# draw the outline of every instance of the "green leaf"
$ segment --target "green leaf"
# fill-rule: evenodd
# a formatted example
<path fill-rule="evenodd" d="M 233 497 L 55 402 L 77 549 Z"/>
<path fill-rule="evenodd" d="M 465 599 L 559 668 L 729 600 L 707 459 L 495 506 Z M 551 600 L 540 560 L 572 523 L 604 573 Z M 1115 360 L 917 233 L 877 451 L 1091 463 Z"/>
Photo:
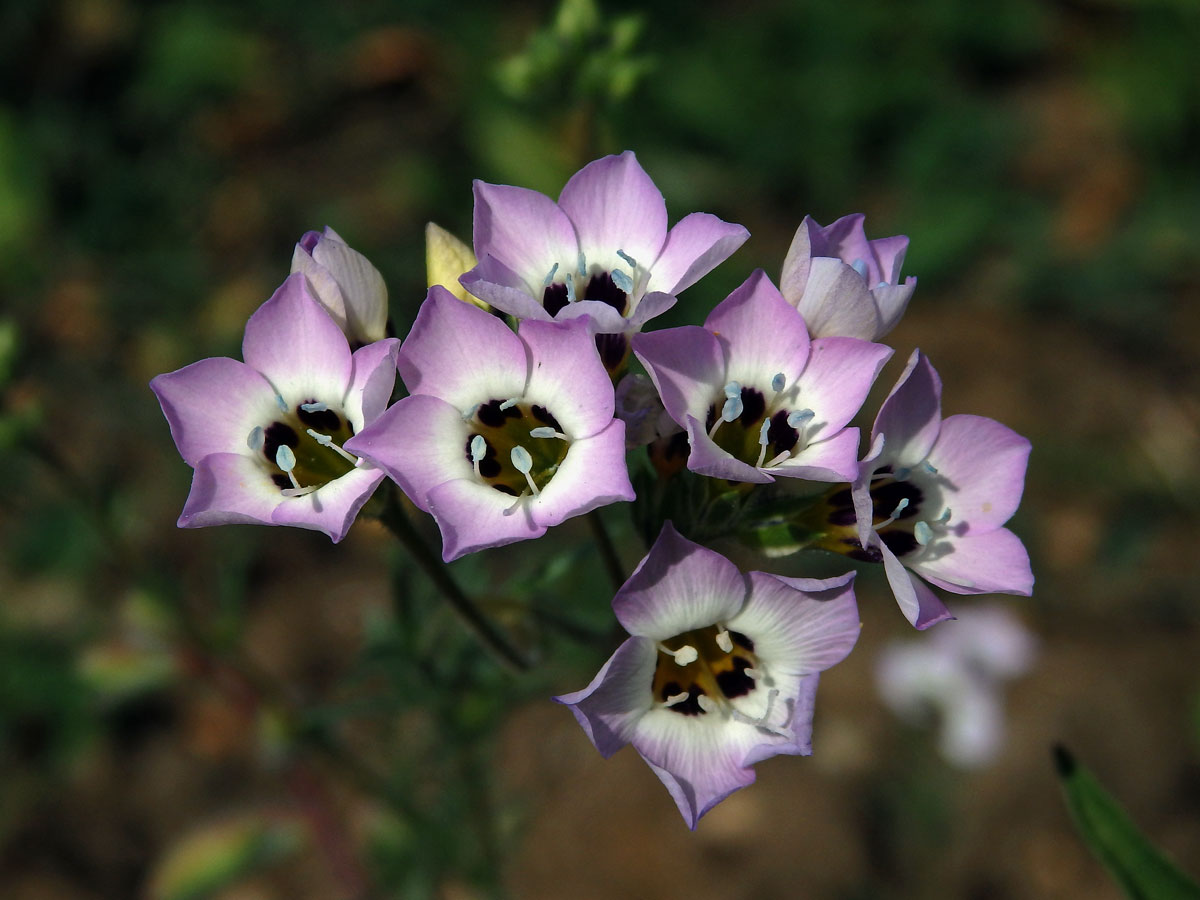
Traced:
<path fill-rule="evenodd" d="M 1106 867 L 1132 900 L 1200 900 L 1200 887 L 1186 875 L 1161 851 L 1146 839 L 1120 806 L 1087 769 L 1077 764 L 1073 756 L 1060 744 L 1053 748 L 1054 761 L 1071 815 L 1083 840 Z"/>

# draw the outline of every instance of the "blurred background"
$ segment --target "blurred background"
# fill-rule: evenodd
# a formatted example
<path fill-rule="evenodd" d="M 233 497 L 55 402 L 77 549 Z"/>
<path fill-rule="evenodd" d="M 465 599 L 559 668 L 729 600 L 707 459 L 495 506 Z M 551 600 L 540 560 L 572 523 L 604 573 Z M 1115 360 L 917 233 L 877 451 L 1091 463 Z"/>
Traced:
<path fill-rule="evenodd" d="M 952 0 L 628 4 L 431 2 L 4 0 L 0 10 L 0 893 L 7 899 L 473 897 L 1119 898 L 1119 892 L 1074 834 L 1055 781 L 1049 747 L 1061 741 L 1099 776 L 1145 831 L 1195 875 L 1200 873 L 1200 184 L 1200 8 L 1187 0 L 1006 0 L 981 7 Z M 965 768 L 940 755 L 936 717 L 901 722 L 878 697 L 874 670 L 890 641 L 916 639 L 875 572 L 859 578 L 864 634 L 853 655 L 822 678 L 812 757 L 759 764 L 759 784 L 728 799 L 689 835 L 664 789 L 630 749 L 605 762 L 551 695 L 584 687 L 608 653 L 609 594 L 585 524 L 569 523 L 533 545 L 470 557 L 454 571 L 540 661 L 530 675 L 507 675 L 470 642 L 378 524 L 360 521 L 340 546 L 313 532 L 245 527 L 176 530 L 190 477 L 146 382 L 207 355 L 238 355 L 244 320 L 285 278 L 296 239 L 329 224 L 384 272 L 401 337 L 425 292 L 423 227 L 429 219 L 470 240 L 472 178 L 556 192 L 584 161 L 632 148 L 665 195 L 673 220 L 699 209 L 748 226 L 753 238 L 659 324 L 694 323 L 756 266 L 776 277 L 793 232 L 806 213 L 823 223 L 861 210 L 870 236 L 910 235 L 906 272 L 921 280 L 879 393 L 920 345 L 945 378 L 944 410 L 994 416 L 1034 441 L 1024 505 L 1012 523 L 1034 558 L 1035 597 L 1000 599 L 1037 641 L 1031 667 L 1002 687 L 1007 736 L 988 763 Z M 628 571 L 642 554 L 624 509 L 605 510 Z M 990 600 L 952 597 L 958 609 Z"/>

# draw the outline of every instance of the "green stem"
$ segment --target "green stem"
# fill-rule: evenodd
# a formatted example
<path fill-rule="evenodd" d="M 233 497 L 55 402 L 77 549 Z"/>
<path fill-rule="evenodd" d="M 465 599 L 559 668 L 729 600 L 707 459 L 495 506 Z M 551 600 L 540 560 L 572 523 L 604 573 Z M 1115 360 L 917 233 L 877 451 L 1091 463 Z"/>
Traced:
<path fill-rule="evenodd" d="M 623 567 L 613 542 L 604 523 L 599 510 L 593 510 L 588 515 L 588 520 L 598 549 L 614 590 L 620 590 L 626 580 Z"/>
<path fill-rule="evenodd" d="M 441 594 L 443 598 L 475 638 L 482 644 L 504 665 L 512 671 L 527 671 L 530 664 L 488 617 L 484 615 L 456 582 L 446 566 L 429 548 L 413 525 L 393 492 L 387 499 L 379 515 L 380 520 L 403 545 Z"/>

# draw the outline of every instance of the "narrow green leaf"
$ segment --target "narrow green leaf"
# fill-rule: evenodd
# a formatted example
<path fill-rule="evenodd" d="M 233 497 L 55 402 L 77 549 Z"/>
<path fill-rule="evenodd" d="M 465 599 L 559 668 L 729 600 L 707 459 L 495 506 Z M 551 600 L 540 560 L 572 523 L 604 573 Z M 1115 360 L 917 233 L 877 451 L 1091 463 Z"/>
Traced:
<path fill-rule="evenodd" d="M 1200 888 L 1140 832 L 1121 807 L 1086 768 L 1079 766 L 1067 749 L 1057 744 L 1053 749 L 1054 762 L 1070 813 L 1083 840 L 1106 867 L 1128 896 L 1134 900 L 1200 900 Z"/>

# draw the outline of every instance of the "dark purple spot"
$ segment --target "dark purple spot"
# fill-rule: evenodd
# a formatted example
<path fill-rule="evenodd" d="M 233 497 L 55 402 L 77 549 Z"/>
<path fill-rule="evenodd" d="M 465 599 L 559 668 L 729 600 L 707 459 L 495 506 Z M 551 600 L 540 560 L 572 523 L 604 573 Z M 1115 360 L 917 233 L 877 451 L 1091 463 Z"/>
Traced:
<path fill-rule="evenodd" d="M 271 476 L 273 483 L 279 488 L 283 489 L 291 487 L 291 483 L 288 477 L 283 474 L 276 473 Z"/>
<path fill-rule="evenodd" d="M 340 430 L 342 423 L 337 413 L 330 409 L 315 411 L 304 410 L 302 405 L 296 407 L 297 416 L 303 424 L 319 432 L 330 434 L 335 433 Z M 306 403 L 312 403 L 316 401 L 310 400 Z"/>
<path fill-rule="evenodd" d="M 299 438 L 295 430 L 288 424 L 281 422 L 274 422 L 265 430 L 264 437 L 263 454 L 271 463 L 275 465 L 277 452 L 280 446 L 286 445 L 293 449 L 299 445 Z"/>
<path fill-rule="evenodd" d="M 882 553 L 875 547 L 863 548 L 859 541 L 854 538 L 848 538 L 843 541 L 850 549 L 844 551 L 845 555 L 858 561 L 873 563 L 882 563 Z"/>
<path fill-rule="evenodd" d="M 788 411 L 780 410 L 771 419 L 771 423 L 767 435 L 768 443 L 772 445 L 776 455 L 790 451 L 798 444 L 799 436 L 797 430 L 787 424 Z"/>
<path fill-rule="evenodd" d="M 699 706 L 698 699 L 701 696 L 705 696 L 705 692 L 699 686 L 692 684 L 687 691 L 688 696 L 686 700 L 681 701 L 667 708 L 679 714 L 690 716 L 703 715 L 705 711 Z M 681 691 L 675 690 L 676 695 Z"/>
<path fill-rule="evenodd" d="M 558 421 L 545 407 L 535 405 L 531 407 L 531 413 L 537 420 L 545 425 L 553 428 L 561 433 L 562 429 Z"/>
<path fill-rule="evenodd" d="M 601 359 L 606 369 L 613 372 L 624 361 L 629 349 L 629 343 L 627 337 L 623 334 L 601 334 L 596 336 L 595 341 Z"/>
<path fill-rule="evenodd" d="M 585 290 L 583 299 L 603 302 L 611 306 L 621 315 L 625 315 L 628 298 L 627 294 L 616 286 L 609 272 L 603 272 L 592 276 Z"/>
<path fill-rule="evenodd" d="M 853 508 L 853 498 L 851 490 L 847 487 L 831 495 L 828 499 L 829 506 L 838 507 Z"/>
<path fill-rule="evenodd" d="M 569 301 L 567 288 L 565 283 L 555 282 L 545 287 L 542 300 L 544 308 L 552 317 L 568 305 Z"/>
<path fill-rule="evenodd" d="M 659 699 L 664 702 L 670 697 L 679 693 L 682 689 L 681 685 L 676 681 L 670 681 L 665 684 L 661 690 Z"/>
<path fill-rule="evenodd" d="M 307 231 L 301 238 L 299 243 L 303 250 L 311 256 L 312 253 L 322 236 L 319 232 L 313 231 Z"/>
<path fill-rule="evenodd" d="M 494 453 L 492 458 L 486 457 L 479 462 L 479 471 L 482 478 L 494 478 L 500 475 L 502 468 L 500 462 L 494 458 Z"/>
<path fill-rule="evenodd" d="M 516 404 L 501 410 L 501 405 L 506 401 L 494 399 L 485 404 L 481 404 L 475 413 L 483 425 L 494 428 L 503 426 L 507 418 L 521 418 L 523 414 Z"/>
<path fill-rule="evenodd" d="M 892 481 L 871 490 L 874 515 L 878 518 L 889 518 L 903 499 L 909 502 L 896 519 L 906 519 L 917 515 L 923 499 L 923 494 L 917 486 L 907 481 Z"/>
<path fill-rule="evenodd" d="M 719 410 L 718 406 L 714 405 L 710 409 L 706 418 L 706 422 L 705 427 L 707 432 L 711 432 L 713 427 L 717 420 L 719 414 L 718 410 Z"/>
<path fill-rule="evenodd" d="M 835 526 L 852 526 L 857 524 L 857 517 L 853 508 L 838 507 L 831 510 L 827 518 L 829 524 Z"/>
<path fill-rule="evenodd" d="M 911 552 L 917 548 L 918 544 L 912 533 L 896 529 L 888 529 L 880 532 L 880 538 L 897 557 L 901 557 Z"/>
<path fill-rule="evenodd" d="M 754 643 L 750 638 L 740 632 L 730 631 L 730 637 L 733 643 L 749 652 L 754 652 Z"/>
<path fill-rule="evenodd" d="M 741 399 L 743 406 L 743 411 L 740 417 L 740 422 L 744 428 L 750 429 L 762 418 L 765 411 L 765 400 L 763 394 L 754 388 L 741 388 Z"/>
<path fill-rule="evenodd" d="M 721 690 L 727 698 L 732 699 L 749 694 L 755 687 L 755 682 L 751 677 L 745 674 L 745 669 L 750 668 L 752 663 L 741 657 L 735 657 L 733 661 L 734 669 L 716 674 L 716 680 Z"/>
<path fill-rule="evenodd" d="M 677 457 L 687 458 L 690 454 L 690 444 L 686 432 L 677 432 L 668 439 L 662 456 L 667 460 Z"/>
<path fill-rule="evenodd" d="M 492 484 L 491 487 L 496 490 L 504 494 L 512 496 L 519 496 L 518 492 L 514 489 L 504 484 Z"/>

